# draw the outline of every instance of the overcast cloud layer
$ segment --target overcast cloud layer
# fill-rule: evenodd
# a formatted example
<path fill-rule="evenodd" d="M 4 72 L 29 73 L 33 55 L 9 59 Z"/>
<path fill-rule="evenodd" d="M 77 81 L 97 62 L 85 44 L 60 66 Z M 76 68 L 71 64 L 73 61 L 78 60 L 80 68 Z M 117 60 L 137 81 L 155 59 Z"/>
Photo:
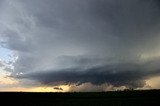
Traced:
<path fill-rule="evenodd" d="M 29 79 L 45 84 L 53 84 L 58 83 L 65 84 L 76 83 L 80 84 L 85 83 L 91 83 L 97 85 L 108 83 L 114 86 L 126 86 L 136 88 L 145 86 L 145 80 L 160 74 L 159 66 L 160 60 L 160 33 L 159 29 L 160 25 L 160 2 L 156 0 L 84 0 L 12 0 L 0 0 L 0 28 L 1 46 L 15 52 L 18 57 L 17 61 L 13 64 L 15 71 L 11 72 L 11 76 L 19 79 Z"/>

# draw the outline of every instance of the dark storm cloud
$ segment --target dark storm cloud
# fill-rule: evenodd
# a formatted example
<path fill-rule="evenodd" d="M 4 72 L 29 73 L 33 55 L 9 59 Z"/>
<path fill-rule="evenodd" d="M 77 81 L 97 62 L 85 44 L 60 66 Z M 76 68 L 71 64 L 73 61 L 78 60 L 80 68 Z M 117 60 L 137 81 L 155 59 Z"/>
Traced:
<path fill-rule="evenodd" d="M 63 89 L 59 87 L 55 87 L 52 89 L 57 90 L 63 91 Z"/>
<path fill-rule="evenodd" d="M 123 85 L 137 87 L 141 87 L 146 84 L 144 80 L 159 74 L 158 67 L 159 60 L 155 59 L 160 57 L 160 41 L 160 34 L 159 30 L 160 24 L 160 14 L 159 1 L 157 0 L 103 0 L 33 0 L 18 0 L 12 1 L 8 0 L 2 3 L 4 8 L 0 7 L 0 36 L 3 40 L 1 41 L 3 46 L 4 47 L 14 51 L 18 57 L 17 61 L 14 64 L 14 71 L 10 74 L 14 77 L 19 78 L 24 78 L 36 80 L 45 84 L 57 82 L 61 81 L 69 83 L 84 83 L 89 82 L 96 84 L 108 83 L 117 86 Z"/>
<path fill-rule="evenodd" d="M 139 65 L 139 64 L 128 63 L 122 64 L 118 64 L 102 66 L 93 67 L 88 69 L 82 69 L 74 68 L 59 70 L 48 70 L 36 72 L 29 73 L 24 75 L 17 75 L 16 77 L 22 79 L 20 78 L 25 78 L 35 80 L 42 83 L 42 84 L 49 85 L 53 85 L 57 83 L 62 84 L 78 84 L 87 83 L 89 82 L 95 85 L 101 85 L 105 83 L 110 84 L 114 86 L 123 86 L 135 88 L 142 87 L 146 85 L 145 80 L 154 76 L 158 76 L 160 75 L 159 66 L 160 61 L 159 59 L 156 61 L 151 61 L 144 64 Z M 154 69 L 151 67 L 153 66 L 152 63 L 154 64 Z M 154 70 L 147 70 L 151 68 Z"/>
<path fill-rule="evenodd" d="M 116 50 L 118 55 L 123 55 L 123 53 L 126 54 L 135 55 L 140 54 L 144 52 L 151 52 L 155 50 L 154 45 L 156 46 L 156 43 L 153 43 L 153 38 L 157 37 L 157 33 L 159 33 L 158 28 L 159 30 L 159 22 L 160 12 L 158 6 L 156 5 L 156 1 L 154 2 L 150 0 L 147 1 L 143 0 L 126 1 L 126 0 L 119 1 L 115 0 L 111 1 L 99 0 L 101 1 L 96 1 L 92 10 L 93 10 L 94 15 L 97 15 L 96 20 L 100 20 L 104 22 L 105 23 L 110 23 L 111 30 L 112 32 L 111 33 L 119 39 L 119 42 L 113 42 L 116 43 L 112 45 L 114 45 L 118 44 L 120 46 L 117 46 Z M 106 30 L 108 28 L 104 27 L 102 27 Z"/>

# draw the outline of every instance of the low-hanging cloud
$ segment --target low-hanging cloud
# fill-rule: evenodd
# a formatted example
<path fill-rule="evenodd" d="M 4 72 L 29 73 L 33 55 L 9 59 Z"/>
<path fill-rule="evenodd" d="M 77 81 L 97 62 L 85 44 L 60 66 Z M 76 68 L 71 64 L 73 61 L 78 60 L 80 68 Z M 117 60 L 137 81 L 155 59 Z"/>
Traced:
<path fill-rule="evenodd" d="M 63 89 L 59 87 L 55 87 L 53 88 L 54 90 L 63 91 Z"/>
<path fill-rule="evenodd" d="M 86 83 L 99 84 L 108 83 L 115 86 L 120 86 L 143 87 L 145 84 L 145 80 L 154 76 L 159 75 L 159 69 L 157 64 L 159 63 L 159 55 L 160 46 L 159 48 L 160 34 L 159 30 L 160 22 L 160 15 L 159 0 L 120 0 L 122 1 L 114 0 L 60 0 L 13 0 L 15 1 L 8 0 L 4 1 L 1 1 L 0 5 L 0 28 L 1 46 L 12 50 L 19 57 L 14 64 L 14 71 L 10 73 L 12 77 L 20 79 L 26 78 L 27 79 L 35 80 L 44 84 L 53 84 L 57 82 L 70 83 Z"/>
<path fill-rule="evenodd" d="M 116 87 L 123 86 L 134 88 L 142 87 L 146 85 L 145 80 L 150 78 L 154 76 L 158 76 L 160 75 L 159 66 L 160 61 L 159 59 L 156 61 L 151 61 L 141 64 L 142 65 L 130 63 L 118 64 L 102 66 L 99 66 L 86 69 L 82 68 L 72 68 L 56 70 L 44 70 L 36 72 L 27 73 L 27 74 L 16 75 L 17 78 L 21 79 L 23 78 L 35 80 L 45 85 L 55 85 L 56 83 L 61 84 L 76 84 L 80 85 L 84 83 L 90 83 L 94 85 L 101 85 L 105 83 L 112 85 Z M 154 63 L 154 69 L 153 66 L 151 63 Z"/>

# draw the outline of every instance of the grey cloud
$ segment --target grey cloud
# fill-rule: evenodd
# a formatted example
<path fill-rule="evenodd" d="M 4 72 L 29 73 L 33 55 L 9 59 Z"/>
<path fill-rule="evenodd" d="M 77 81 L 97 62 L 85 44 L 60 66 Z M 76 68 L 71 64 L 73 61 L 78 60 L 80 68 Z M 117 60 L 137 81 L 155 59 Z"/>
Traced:
<path fill-rule="evenodd" d="M 30 48 L 33 47 L 29 45 L 31 44 L 26 41 L 25 42 L 25 38 L 20 36 L 19 35 L 16 31 L 11 30 L 7 29 L 5 32 L 4 30 L 2 34 L 1 35 L 3 39 L 4 37 L 4 40 L 1 45 L 2 45 L 2 47 L 17 51 L 22 52 L 27 52 L 32 49 Z"/>
<path fill-rule="evenodd" d="M 58 0 L 53 1 L 47 0 L 44 4 L 43 1 L 38 1 L 39 3 L 31 1 L 19 1 L 26 10 L 25 13 L 28 17 L 33 17 L 32 20 L 35 24 L 34 32 L 31 28 L 31 32 L 32 37 L 30 39 L 25 36 L 26 42 L 22 42 L 17 40 L 8 41 L 10 46 L 21 45 L 28 44 L 25 46 L 18 47 L 22 49 L 27 49 L 34 46 L 33 50 L 35 49 L 41 53 L 42 49 L 49 48 L 53 50 L 58 49 L 59 53 L 70 51 L 78 47 L 78 52 L 86 51 L 93 54 L 103 55 L 107 54 L 111 55 L 127 55 L 132 56 L 146 52 L 151 53 L 157 52 L 156 44 L 159 44 L 159 37 L 157 36 L 158 32 L 159 24 L 159 9 L 155 2 L 147 1 L 141 1 L 137 0 L 133 1 L 124 1 L 126 0 L 118 1 L 114 0 L 112 1 L 108 0 L 106 1 L 102 0 L 98 1 L 96 0 L 92 0 L 83 1 L 79 2 L 70 0 L 71 1 L 56 1 Z M 20 42 L 20 45 L 15 43 Z M 29 4 L 32 7 L 28 7 Z M 148 52 L 148 46 L 150 50 Z M 54 27 L 50 25 L 56 26 Z M 152 42 L 154 39 L 154 43 Z M 43 45 L 40 44 L 43 43 Z"/>
<path fill-rule="evenodd" d="M 146 79 L 157 74 L 159 69 L 158 66 L 159 60 L 154 58 L 159 56 L 159 42 L 160 38 L 159 34 L 160 18 L 159 0 L 120 0 L 122 1 L 114 0 L 60 0 L 16 0 L 14 1 L 3 1 L 3 11 L 0 10 L 0 37 L 3 39 L 2 46 L 16 52 L 18 58 L 14 64 L 14 70 L 11 75 L 17 77 L 16 75 L 21 75 L 17 78 L 24 78 L 33 79 L 43 83 L 50 83 L 60 81 L 77 83 L 76 82 L 84 83 L 89 82 L 95 84 L 110 83 L 116 86 L 127 85 L 136 87 L 145 85 L 144 79 Z"/>
<path fill-rule="evenodd" d="M 55 87 L 52 89 L 57 90 L 63 91 L 64 90 L 60 87 Z"/>
<path fill-rule="evenodd" d="M 4 65 L 0 60 L 0 67 L 3 67 Z"/>
<path fill-rule="evenodd" d="M 53 85 L 59 82 L 61 84 L 77 84 L 87 83 L 89 82 L 95 85 L 100 85 L 106 83 L 115 86 L 123 86 L 135 88 L 141 87 L 145 86 L 145 80 L 154 76 L 156 76 L 160 75 L 159 69 L 158 67 L 159 59 L 158 61 L 152 61 L 141 64 L 126 63 L 122 64 L 118 64 L 102 66 L 93 67 L 88 69 L 78 68 L 73 68 L 57 70 L 46 70 L 33 72 L 19 75 L 12 75 L 15 77 L 22 79 L 24 78 L 34 80 L 42 83 L 43 84 L 49 85 Z M 154 62 L 155 68 L 156 69 L 151 68 L 154 66 L 150 63 L 152 63 Z M 151 70 L 145 70 L 145 68 L 149 69 Z"/>
<path fill-rule="evenodd" d="M 12 71 L 14 70 L 9 67 L 5 67 L 4 70 L 8 72 L 14 72 Z"/>
<path fill-rule="evenodd" d="M 0 69 L 1 67 L 3 71 L 12 72 L 13 72 L 13 68 L 12 70 L 11 66 L 8 66 L 12 64 L 9 64 L 4 61 L 1 61 L 0 59 Z"/>
<path fill-rule="evenodd" d="M 71 85 L 69 89 L 70 92 L 98 92 L 107 91 L 118 90 L 122 90 L 127 88 L 123 86 L 117 87 L 112 86 L 114 85 L 105 84 L 107 83 L 100 85 L 94 85 L 90 83 L 83 83 L 83 84 L 76 86 L 78 85 Z"/>

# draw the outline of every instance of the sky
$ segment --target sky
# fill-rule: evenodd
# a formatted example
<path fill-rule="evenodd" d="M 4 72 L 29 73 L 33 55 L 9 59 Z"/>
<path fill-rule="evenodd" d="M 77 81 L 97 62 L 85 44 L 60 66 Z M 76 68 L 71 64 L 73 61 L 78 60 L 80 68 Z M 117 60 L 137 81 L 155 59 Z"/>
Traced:
<path fill-rule="evenodd" d="M 49 92 L 69 92 L 76 91 L 80 92 L 105 91 L 131 88 L 136 89 L 160 89 L 159 79 L 160 81 L 160 29 L 159 31 L 160 23 L 160 4 L 159 0 L 0 0 L 0 91 Z"/>

